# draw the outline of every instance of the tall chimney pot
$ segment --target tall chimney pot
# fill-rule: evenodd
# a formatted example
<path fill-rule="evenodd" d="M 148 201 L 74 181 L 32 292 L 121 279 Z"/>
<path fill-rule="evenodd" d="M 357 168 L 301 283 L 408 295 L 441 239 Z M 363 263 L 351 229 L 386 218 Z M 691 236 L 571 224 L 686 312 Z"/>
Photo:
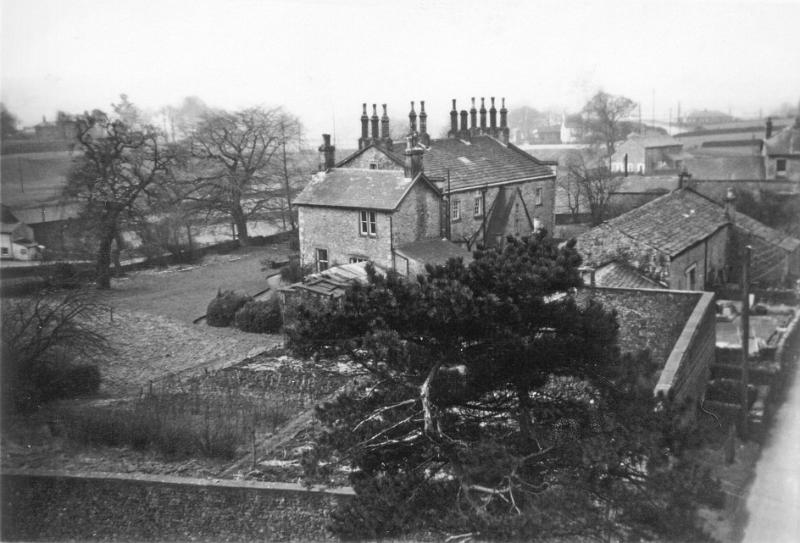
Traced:
<path fill-rule="evenodd" d="M 461 120 L 461 128 L 459 133 L 459 137 L 465 140 L 469 138 L 468 117 L 468 113 L 467 110 L 461 110 L 460 114 Z"/>
<path fill-rule="evenodd" d="M 449 137 L 458 137 L 458 113 L 456 107 L 456 100 L 452 98 L 452 108 L 450 113 L 451 123 L 451 128 L 448 134 Z"/>
<path fill-rule="evenodd" d="M 430 137 L 427 132 L 427 114 L 425 111 L 425 102 L 420 100 L 419 128 L 420 126 L 420 140 L 423 145 L 428 146 L 430 145 Z"/>
<path fill-rule="evenodd" d="M 381 142 L 385 145 L 387 149 L 391 149 L 392 142 L 390 136 L 390 122 L 387 111 L 387 104 L 382 104 L 383 112 L 381 119 Z"/>
<path fill-rule="evenodd" d="M 377 114 L 377 105 L 372 103 L 373 113 L 371 118 L 372 132 L 372 137 L 373 143 L 377 143 L 379 140 L 379 118 Z"/>
<path fill-rule="evenodd" d="M 772 117 L 768 117 L 766 120 L 765 135 L 765 139 L 768 139 L 772 137 L 773 125 L 771 118 Z"/>
<path fill-rule="evenodd" d="M 491 106 L 489 111 L 490 117 L 490 127 L 489 132 L 492 136 L 496 136 L 497 128 L 497 111 L 495 107 L 495 97 L 491 97 Z"/>
<path fill-rule="evenodd" d="M 472 106 L 470 110 L 470 131 L 471 135 L 477 134 L 477 110 L 475 104 L 475 97 L 471 97 L 471 102 Z"/>
<path fill-rule="evenodd" d="M 486 132 L 487 125 L 486 120 L 487 111 L 485 107 L 485 98 L 481 97 L 480 120 L 480 131 L 482 134 Z"/>
<path fill-rule="evenodd" d="M 369 139 L 369 118 L 367 114 L 367 103 L 363 103 L 362 105 L 361 128 L 361 137 L 359 140 L 359 149 L 362 149 L 368 145 Z"/>
<path fill-rule="evenodd" d="M 411 109 L 409 113 L 409 121 L 410 133 L 417 133 L 417 115 L 414 108 L 414 101 L 410 101 Z"/>

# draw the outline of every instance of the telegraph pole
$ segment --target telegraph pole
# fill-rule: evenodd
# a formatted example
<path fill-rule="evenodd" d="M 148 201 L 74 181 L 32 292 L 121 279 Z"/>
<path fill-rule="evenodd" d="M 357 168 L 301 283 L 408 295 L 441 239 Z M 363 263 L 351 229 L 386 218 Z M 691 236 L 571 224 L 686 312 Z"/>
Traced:
<path fill-rule="evenodd" d="M 744 259 L 742 273 L 742 294 L 741 337 L 742 353 L 741 380 L 741 403 L 742 401 L 741 413 L 740 432 L 742 440 L 746 440 L 748 435 L 748 417 L 749 413 L 748 392 L 748 382 L 749 378 L 748 371 L 749 345 L 749 306 L 750 276 L 751 245 L 745 246 Z"/>

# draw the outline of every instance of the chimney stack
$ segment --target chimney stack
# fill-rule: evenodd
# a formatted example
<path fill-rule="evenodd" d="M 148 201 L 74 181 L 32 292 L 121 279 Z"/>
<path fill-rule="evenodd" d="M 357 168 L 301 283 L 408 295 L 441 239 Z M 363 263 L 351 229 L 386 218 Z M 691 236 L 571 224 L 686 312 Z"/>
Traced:
<path fill-rule="evenodd" d="M 410 133 L 413 134 L 417 132 L 417 115 L 414 108 L 414 103 L 415 102 L 411 101 L 411 109 L 409 113 L 409 121 Z"/>
<path fill-rule="evenodd" d="M 480 120 L 480 133 L 485 134 L 487 129 L 486 118 L 487 111 L 485 107 L 485 98 L 481 97 Z"/>
<path fill-rule="evenodd" d="M 320 164 L 319 171 L 327 171 L 335 167 L 335 147 L 331 145 L 331 138 L 330 134 L 323 134 L 323 144 L 318 149 L 320 153 Z"/>
<path fill-rule="evenodd" d="M 406 148 L 404 152 L 404 176 L 409 179 L 413 179 L 424 171 L 423 166 L 423 161 L 424 149 L 418 146 L 416 136 L 412 134 L 406 137 Z"/>
<path fill-rule="evenodd" d="M 427 132 L 427 115 L 425 111 L 425 102 L 420 100 L 420 104 L 421 110 L 419 116 L 420 136 L 420 140 L 422 144 L 426 146 L 430 146 L 430 137 Z"/>
<path fill-rule="evenodd" d="M 377 108 L 376 104 L 372 104 L 373 109 L 373 113 L 371 118 L 372 138 L 372 143 L 379 143 L 379 119 L 377 113 Z"/>
<path fill-rule="evenodd" d="M 497 125 L 496 123 L 497 111 L 495 107 L 495 97 L 491 97 L 491 106 L 489 111 L 490 115 L 490 125 L 489 134 L 496 137 L 497 131 Z"/>
<path fill-rule="evenodd" d="M 685 165 L 679 175 L 679 188 L 683 189 L 688 188 L 692 175 L 688 171 Z M 625 157 L 626 161 L 626 168 L 627 166 L 627 153 Z"/>
<path fill-rule="evenodd" d="M 449 137 L 458 137 L 458 113 L 456 107 L 456 100 L 452 98 L 452 108 L 450 113 L 451 123 L 451 128 L 448 134 Z"/>
<path fill-rule="evenodd" d="M 505 106 L 505 99 L 503 96 L 502 103 L 500 113 L 500 133 L 499 135 L 501 140 L 504 144 L 508 144 L 509 140 L 509 129 L 507 125 L 507 110 Z"/>
<path fill-rule="evenodd" d="M 477 132 L 477 111 L 475 105 L 475 97 L 471 97 L 471 102 L 472 106 L 470 110 L 470 134 L 474 136 Z"/>
<path fill-rule="evenodd" d="M 383 112 L 381 119 L 381 142 L 385 147 L 387 149 L 391 150 L 392 142 L 390 135 L 390 123 L 389 118 L 387 112 L 387 104 L 382 104 Z"/>
<path fill-rule="evenodd" d="M 367 114 L 367 103 L 363 103 L 362 106 L 363 107 L 361 119 L 361 137 L 358 142 L 359 146 L 359 150 L 365 148 L 369 143 L 369 118 Z"/>
<path fill-rule="evenodd" d="M 766 120 L 765 136 L 765 140 L 771 138 L 773 129 L 773 124 L 770 116 Z"/>
<path fill-rule="evenodd" d="M 460 114 L 461 120 L 461 128 L 459 133 L 459 137 L 464 140 L 468 140 L 469 138 L 468 118 L 468 114 L 467 110 L 461 110 Z"/>
<path fill-rule="evenodd" d="M 734 205 L 736 198 L 735 192 L 731 186 L 727 190 L 726 195 L 724 199 L 724 206 L 726 218 L 732 222 L 734 221 L 734 213 L 735 207 Z"/>

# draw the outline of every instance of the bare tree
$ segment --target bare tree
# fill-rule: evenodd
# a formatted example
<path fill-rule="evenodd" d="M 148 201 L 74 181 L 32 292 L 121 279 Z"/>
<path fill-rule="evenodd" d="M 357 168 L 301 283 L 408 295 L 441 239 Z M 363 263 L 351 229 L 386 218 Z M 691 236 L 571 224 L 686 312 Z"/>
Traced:
<path fill-rule="evenodd" d="M 568 188 L 571 199 L 577 209 L 582 201 L 588 205 L 592 226 L 597 226 L 609 217 L 611 196 L 622 183 L 623 177 L 613 173 L 597 151 L 592 152 L 584 152 L 570 156 L 567 166 L 567 174 L 561 185 Z"/>
<path fill-rule="evenodd" d="M 605 157 L 609 159 L 615 150 L 616 143 L 626 137 L 629 130 L 629 124 L 624 121 L 636 107 L 636 103 L 624 96 L 612 95 L 599 90 L 587 103 L 582 110 L 582 115 L 584 120 L 585 138 L 588 142 L 605 146 Z"/>
<path fill-rule="evenodd" d="M 158 187 L 166 182 L 176 161 L 175 149 L 166 143 L 156 129 L 150 126 L 130 126 L 120 119 L 113 119 L 100 110 L 77 117 L 78 140 L 82 153 L 77 157 L 69 174 L 65 193 L 66 197 L 79 200 L 84 204 L 82 215 L 88 230 L 96 243 L 96 281 L 99 288 L 110 288 L 112 245 L 116 244 L 116 261 L 122 245 L 122 233 L 124 224 L 134 215 L 147 213 L 148 200 L 156 195 Z"/>
<path fill-rule="evenodd" d="M 260 218 L 274 221 L 280 215 L 288 200 L 290 172 L 287 155 L 299 145 L 301 131 L 299 121 L 281 108 L 266 109 L 255 107 L 234 112 L 214 111 L 206 114 L 190 138 L 189 144 L 192 157 L 191 170 L 187 176 L 192 189 L 185 192 L 185 198 L 211 215 L 228 217 L 235 226 L 240 243 L 245 245 L 249 242 L 248 221 Z"/>

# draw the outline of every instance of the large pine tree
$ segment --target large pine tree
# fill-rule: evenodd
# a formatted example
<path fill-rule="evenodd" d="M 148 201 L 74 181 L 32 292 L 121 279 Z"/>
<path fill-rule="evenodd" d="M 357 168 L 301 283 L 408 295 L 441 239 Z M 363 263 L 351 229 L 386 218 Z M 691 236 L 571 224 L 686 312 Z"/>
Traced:
<path fill-rule="evenodd" d="M 560 248 L 542 234 L 529 239 L 509 239 L 503 248 L 478 251 L 469 267 L 455 260 L 413 280 L 370 272 L 368 285 L 351 287 L 341 305 L 299 311 L 299 318 L 289 329 L 290 344 L 301 354 L 346 354 L 366 368 L 370 378 L 317 411 L 324 428 L 305 463 L 310 478 L 325 478 L 334 465 L 348 464 L 357 497 L 335 514 L 334 531 L 346 537 L 377 537 L 411 532 L 466 533 L 482 538 L 542 539 L 561 536 L 701 539 L 695 508 L 709 486 L 704 476 L 684 460 L 688 429 L 675 424 L 674 410 L 667 399 L 652 397 L 655 370 L 644 352 L 635 357 L 621 355 L 617 346 L 618 327 L 614 313 L 593 302 L 581 306 L 570 293 L 581 284 L 574 242 Z"/>

